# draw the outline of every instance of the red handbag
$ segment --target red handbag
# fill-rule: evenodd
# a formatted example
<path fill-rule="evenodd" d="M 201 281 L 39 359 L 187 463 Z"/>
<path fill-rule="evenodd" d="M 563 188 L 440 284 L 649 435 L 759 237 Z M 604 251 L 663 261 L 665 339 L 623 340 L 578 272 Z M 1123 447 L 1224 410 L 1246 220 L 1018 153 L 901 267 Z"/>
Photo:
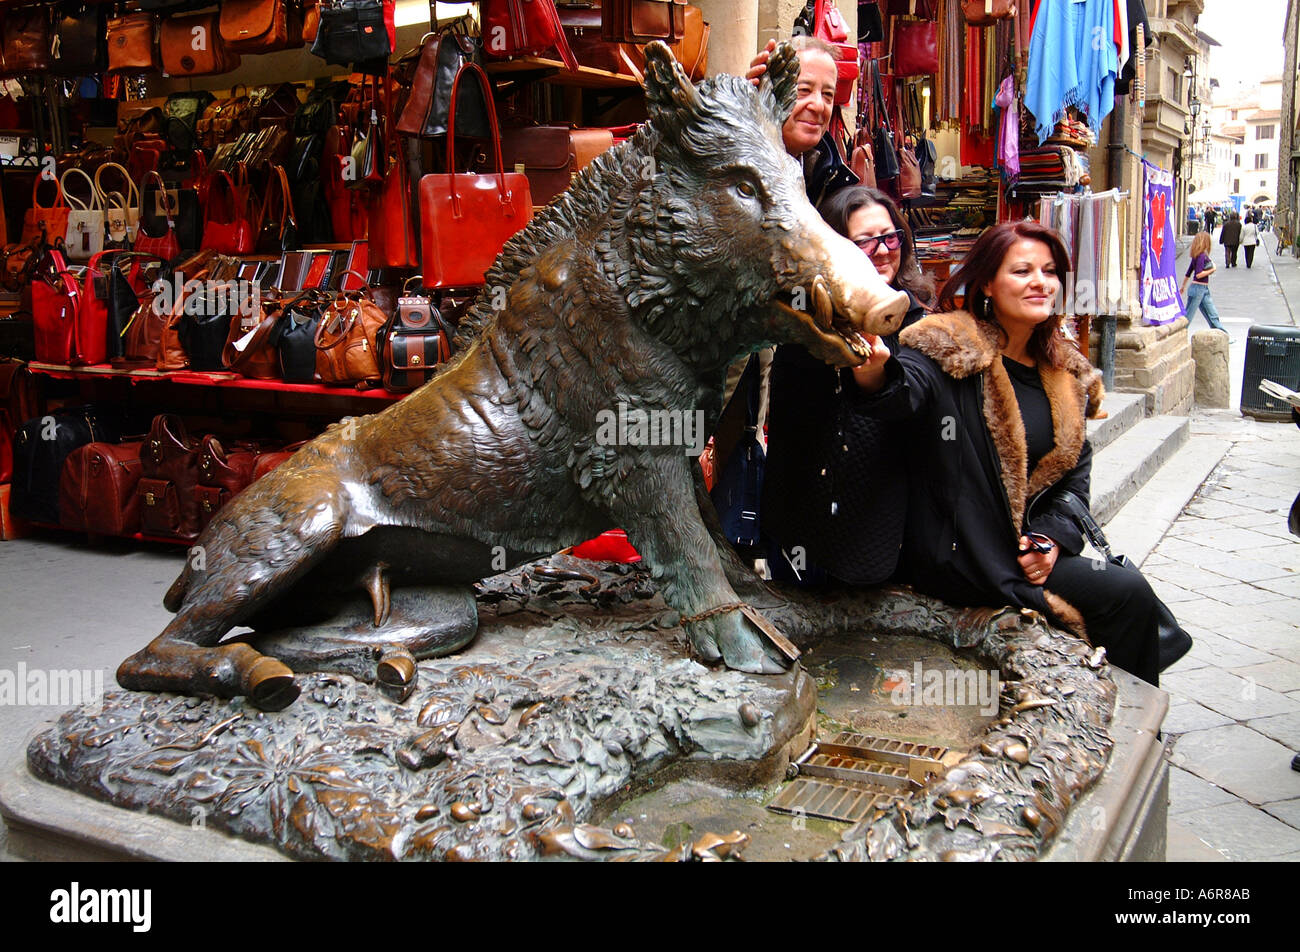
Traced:
<path fill-rule="evenodd" d="M 939 68 L 937 45 L 937 23 L 933 21 L 898 21 L 895 28 L 894 52 L 895 75 L 902 77 L 935 74 Z"/>
<path fill-rule="evenodd" d="M 181 253 L 172 205 L 165 182 L 157 172 L 148 172 L 141 184 L 142 193 L 150 176 L 158 181 L 158 190 L 155 194 L 160 196 L 160 203 L 165 216 L 166 230 L 162 235 L 149 235 L 144 226 L 144 214 L 141 215 L 142 220 L 133 245 L 134 250 L 154 255 L 168 262 L 174 261 Z"/>
<path fill-rule="evenodd" d="M 420 262 L 411 196 L 411 178 L 407 160 L 407 141 L 405 137 L 393 136 L 390 144 L 387 166 L 382 185 L 372 199 L 369 208 L 368 264 L 373 267 L 419 268 Z"/>
<path fill-rule="evenodd" d="M 503 171 L 500 134 L 488 79 L 481 66 L 471 63 L 460 69 L 453 84 L 447 134 L 447 169 L 454 169 L 455 126 L 458 86 L 467 73 L 481 84 L 491 135 L 496 172 L 487 174 L 450 172 L 424 175 L 419 184 L 423 281 L 426 288 L 466 287 L 483 284 L 484 275 L 509 239 L 531 220 L 533 205 L 528 180 L 525 174 Z"/>
<path fill-rule="evenodd" d="M 249 206 L 247 188 L 243 186 L 237 187 L 229 174 L 223 171 L 214 172 L 209 186 L 207 211 L 201 244 L 202 248 L 229 255 L 244 255 L 252 253 L 257 235 L 257 229 Z"/>
<path fill-rule="evenodd" d="M 42 257 L 31 286 L 35 357 L 37 361 L 66 365 L 102 363 L 106 357 L 105 329 L 101 326 L 98 340 L 90 339 L 79 325 L 81 290 L 62 252 L 52 247 Z"/>
<path fill-rule="evenodd" d="M 555 48 L 568 69 L 578 71 L 579 64 L 570 47 L 553 0 L 482 0 L 480 5 L 482 21 L 482 48 L 485 55 L 496 58 L 539 54 Z"/>
<path fill-rule="evenodd" d="M 44 244 L 51 244 L 65 237 L 71 210 L 65 199 L 62 188 L 57 177 L 49 180 L 53 182 L 56 190 L 56 197 L 54 203 L 47 207 L 39 204 L 38 193 L 41 183 L 46 180 L 44 174 L 37 176 L 33 184 L 32 204 L 25 214 L 20 243 L 26 245 L 38 241 Z"/>
<path fill-rule="evenodd" d="M 836 49 L 837 84 L 835 102 L 838 106 L 850 102 L 860 72 L 858 47 L 848 42 L 849 36 L 847 25 L 835 4 L 834 0 L 816 0 L 814 24 L 814 36 L 827 42 Z"/>

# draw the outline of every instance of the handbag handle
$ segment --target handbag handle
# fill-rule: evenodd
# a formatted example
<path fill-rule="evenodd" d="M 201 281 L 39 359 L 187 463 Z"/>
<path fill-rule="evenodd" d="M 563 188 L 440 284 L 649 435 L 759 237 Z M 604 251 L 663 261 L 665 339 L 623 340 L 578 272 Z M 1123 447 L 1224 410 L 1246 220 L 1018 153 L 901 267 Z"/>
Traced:
<path fill-rule="evenodd" d="M 73 209 L 80 211 L 95 211 L 104 209 L 104 196 L 92 178 L 80 168 L 70 167 L 59 178 L 60 188 L 66 200 Z M 90 197 L 88 201 L 83 201 L 71 193 L 67 187 L 66 180 L 68 175 L 73 173 L 80 175 L 90 185 Z"/>
<path fill-rule="evenodd" d="M 162 196 L 162 206 L 169 230 L 175 230 L 175 224 L 170 204 L 167 198 L 167 186 L 165 181 L 157 171 L 149 170 L 142 179 L 142 187 L 146 187 L 151 178 L 156 179 L 158 184 L 159 192 Z M 143 203 L 141 199 L 141 214 L 143 217 Z"/>
<path fill-rule="evenodd" d="M 33 184 L 32 207 L 45 210 L 51 210 L 61 207 L 68 208 L 59 177 L 46 178 L 43 173 L 37 175 Z M 41 206 L 38 200 L 38 194 L 40 186 L 43 181 L 50 181 L 54 183 L 57 192 L 55 202 L 50 206 Z"/>
<path fill-rule="evenodd" d="M 512 193 L 506 189 L 500 134 L 490 85 L 485 71 L 477 63 L 467 63 L 459 69 L 453 81 L 448 118 L 447 147 L 447 168 L 449 173 L 453 215 L 458 218 L 463 216 L 460 199 L 455 186 L 456 177 L 454 162 L 455 126 L 456 107 L 460 82 L 465 72 L 471 72 L 479 83 L 483 93 L 492 142 L 500 200 L 503 205 L 509 206 L 513 200 Z"/>
<path fill-rule="evenodd" d="M 289 226 L 297 227 L 292 204 L 292 199 L 286 173 L 282 166 L 275 165 L 272 173 L 269 177 L 265 198 L 259 216 L 260 220 L 264 222 L 268 221 L 268 216 L 272 211 L 272 195 L 279 192 L 281 217 L 280 228 L 278 237 L 283 240 Z"/>
<path fill-rule="evenodd" d="M 141 208 L 141 193 L 135 182 L 126 168 L 116 162 L 105 162 L 97 169 L 94 178 L 94 184 L 100 190 L 101 194 L 108 194 L 100 180 L 105 169 L 112 168 L 121 175 L 127 186 L 125 193 L 126 205 L 123 207 L 130 208 L 130 201 L 134 197 L 137 210 Z"/>

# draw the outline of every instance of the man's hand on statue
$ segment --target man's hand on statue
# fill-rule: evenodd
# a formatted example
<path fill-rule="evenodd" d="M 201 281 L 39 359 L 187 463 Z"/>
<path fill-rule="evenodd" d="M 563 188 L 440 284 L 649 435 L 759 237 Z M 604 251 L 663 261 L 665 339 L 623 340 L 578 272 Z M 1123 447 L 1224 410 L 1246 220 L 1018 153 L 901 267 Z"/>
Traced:
<path fill-rule="evenodd" d="M 867 360 L 852 369 L 856 383 L 867 393 L 876 393 L 884 384 L 885 365 L 891 355 L 887 346 L 879 336 L 873 335 L 863 335 L 871 348 L 871 353 Z"/>
<path fill-rule="evenodd" d="M 750 80 L 756 87 L 760 84 L 760 80 L 766 71 L 766 65 L 776 46 L 776 39 L 770 39 L 767 44 L 751 61 L 750 67 L 746 74 L 746 78 Z"/>
<path fill-rule="evenodd" d="M 1026 577 L 1034 584 L 1043 585 L 1051 574 L 1060 550 L 1054 541 L 1046 540 L 1052 543 L 1050 550 L 1045 552 L 1037 551 L 1031 547 L 1034 542 L 1027 536 L 1021 536 L 1019 542 L 1021 549 L 1018 560 Z M 1038 536 L 1039 541 L 1047 538 Z"/>

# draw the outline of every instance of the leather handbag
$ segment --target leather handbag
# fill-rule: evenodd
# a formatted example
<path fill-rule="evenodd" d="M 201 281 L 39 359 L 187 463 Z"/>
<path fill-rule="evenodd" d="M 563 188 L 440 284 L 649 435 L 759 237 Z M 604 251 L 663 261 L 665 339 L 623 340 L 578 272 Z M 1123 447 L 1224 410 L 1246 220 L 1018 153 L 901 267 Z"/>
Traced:
<path fill-rule="evenodd" d="M 100 6 L 65 6 L 62 15 L 57 18 L 54 41 L 51 46 L 51 58 L 50 70 L 53 74 L 63 76 L 86 76 L 101 74 L 107 66 L 106 22 L 104 8 Z"/>
<path fill-rule="evenodd" d="M 114 259 L 124 252 L 116 250 L 98 252 L 88 263 L 82 287 L 80 316 L 89 324 L 104 324 L 107 356 L 110 360 L 122 357 L 121 333 L 138 305 L 138 300 L 126 277 L 120 274 L 114 266 Z M 120 319 L 116 326 L 114 318 Z"/>
<path fill-rule="evenodd" d="M 161 67 L 155 42 L 156 19 L 154 14 L 146 12 L 135 12 L 108 19 L 106 27 L 109 71 L 131 73 L 155 71 Z"/>
<path fill-rule="evenodd" d="M 118 435 L 111 423 L 105 421 L 90 407 L 83 407 L 72 410 L 58 411 L 51 416 L 36 417 L 23 423 L 15 433 L 12 488 L 10 507 L 12 515 L 20 519 L 52 525 L 59 523 L 59 493 L 61 472 L 66 459 L 73 450 L 93 442 L 116 442 Z"/>
<path fill-rule="evenodd" d="M 194 219 L 197 215 L 197 196 L 169 188 L 157 172 L 150 172 L 142 183 L 140 223 L 134 246 L 135 250 L 149 253 L 170 262 L 175 260 L 186 250 L 193 250 L 198 244 Z M 185 211 L 181 206 L 189 199 L 190 226 L 188 235 L 184 235 L 181 224 Z M 189 247 L 182 245 L 182 236 L 188 239 Z"/>
<path fill-rule="evenodd" d="M 221 6 L 219 30 L 221 39 L 236 53 L 265 53 L 302 46 L 303 42 L 299 11 L 284 0 L 224 0 Z"/>
<path fill-rule="evenodd" d="M 38 398 L 31 373 L 23 360 L 0 358 L 0 484 L 11 482 L 13 475 L 13 444 L 19 425 L 37 415 Z"/>
<path fill-rule="evenodd" d="M 202 372 L 221 371 L 227 369 L 223 362 L 223 352 L 239 307 L 240 299 L 237 282 L 219 283 L 208 281 L 202 289 L 189 296 L 175 324 L 178 337 L 187 359 L 189 369 Z"/>
<path fill-rule="evenodd" d="M 569 70 L 578 71 L 579 65 L 569 44 L 555 7 L 553 0 L 484 0 L 480 3 L 484 54 L 495 59 L 542 54 L 554 47 Z"/>
<path fill-rule="evenodd" d="M 322 307 L 315 293 L 307 293 L 286 304 L 277 326 L 277 332 L 274 336 L 281 377 L 287 383 L 313 384 L 317 382 L 316 369 L 316 333 L 321 317 Z"/>
<path fill-rule="evenodd" d="M 279 255 L 299 247 L 298 231 L 288 179 L 283 167 L 275 164 L 269 174 L 263 203 L 259 216 L 261 225 L 256 246 L 257 253 Z"/>
<path fill-rule="evenodd" d="M 373 300 L 367 287 L 358 297 L 340 296 L 327 307 L 317 326 L 315 339 L 316 355 L 316 373 L 322 383 L 329 385 L 361 385 L 367 382 L 378 382 L 382 376 L 379 360 L 378 335 L 387 322 L 387 316 Z"/>
<path fill-rule="evenodd" d="M 932 21 L 900 21 L 895 24 L 894 37 L 894 71 L 896 76 L 903 77 L 936 74 L 939 68 L 937 41 L 937 24 Z"/>
<path fill-rule="evenodd" d="M 94 184 L 104 197 L 104 215 L 106 242 L 120 248 L 132 248 L 139 232 L 141 197 L 139 189 L 126 168 L 115 162 L 106 162 L 95 171 Z M 119 181 L 109 180 L 110 184 L 118 187 L 111 190 L 105 189 L 105 172 L 118 175 Z"/>
<path fill-rule="evenodd" d="M 421 249 L 424 286 L 430 288 L 478 286 L 507 240 L 530 221 L 533 206 L 527 175 L 504 171 L 499 130 L 486 74 L 476 63 L 464 66 L 454 82 L 447 140 L 447 172 L 424 175 L 419 184 L 421 223 Z M 467 76 L 481 85 L 487 106 L 495 173 L 455 172 L 454 147 L 455 143 L 456 89 Z"/>
<path fill-rule="evenodd" d="M 155 306 L 156 297 L 151 293 L 139 296 L 140 303 L 121 332 L 122 346 L 122 358 L 111 361 L 116 369 L 155 369 L 159 361 L 163 332 L 171 314 L 167 311 Z"/>
<path fill-rule="evenodd" d="M 892 189 L 896 198 L 905 201 L 911 201 L 921 197 L 921 173 L 917 154 L 907 147 L 898 150 L 897 155 L 899 166 L 899 173 Z"/>
<path fill-rule="evenodd" d="M 371 200 L 369 210 L 368 249 L 370 267 L 417 268 L 421 265 L 417 237 L 418 232 L 416 207 L 413 200 L 410 154 L 407 140 L 392 136 L 387 157 L 387 167 L 382 184 Z"/>
<path fill-rule="evenodd" d="M 870 137 L 865 121 L 861 121 L 855 133 L 855 145 L 850 158 L 850 169 L 858 179 L 860 184 L 866 187 L 877 188 L 877 181 Z"/>
<path fill-rule="evenodd" d="M 654 40 L 676 41 L 681 39 L 685 31 L 685 12 L 686 0 L 603 0 L 601 7 L 601 19 L 602 39 L 609 42 L 642 44 Z"/>
<path fill-rule="evenodd" d="M 51 19 L 49 7 L 43 5 L 5 10 L 3 26 L 3 58 L 4 72 L 11 74 L 48 72 L 52 67 L 51 46 Z"/>
<path fill-rule="evenodd" d="M 522 166 L 528 179 L 533 202 L 538 206 L 545 205 L 568 188 L 574 176 L 597 155 L 613 146 L 613 136 L 608 129 L 571 129 L 565 126 L 528 126 L 502 130 L 502 152 L 504 167 L 518 169 Z"/>
<path fill-rule="evenodd" d="M 876 125 L 872 140 L 875 175 L 877 180 L 882 186 L 899 175 L 900 169 L 899 156 L 894 144 L 894 137 L 884 102 L 878 60 L 873 60 L 871 66 L 872 94 Z"/>
<path fill-rule="evenodd" d="M 815 0 L 813 15 L 813 35 L 834 47 L 836 51 L 837 84 L 834 102 L 839 106 L 849 102 L 859 75 L 859 53 L 857 45 L 849 42 L 848 26 L 833 0 Z"/>
<path fill-rule="evenodd" d="M 238 86 L 231 89 L 232 95 L 224 99 L 218 99 L 207 106 L 195 125 L 196 136 L 201 147 L 212 152 L 222 143 L 233 142 L 242 134 L 253 130 L 255 119 L 246 88 L 242 94 L 236 92 L 242 87 Z"/>
<path fill-rule="evenodd" d="M 79 168 L 72 167 L 66 170 L 60 178 L 60 188 L 70 207 L 64 239 L 64 250 L 68 260 L 76 262 L 87 262 L 103 249 L 105 230 L 104 198 L 91 177 Z M 88 185 L 88 195 L 83 201 L 68 188 L 68 175 L 79 176 Z"/>
<path fill-rule="evenodd" d="M 710 24 L 703 19 L 703 13 L 699 7 L 689 4 L 684 7 L 684 31 L 681 39 L 667 42 L 676 59 L 693 82 L 698 82 L 706 76 L 708 64 L 708 47 L 711 30 Z M 623 43 L 615 48 L 615 63 L 611 66 L 601 66 L 613 72 L 629 73 L 642 81 L 645 69 L 645 56 L 643 46 L 633 43 Z M 837 68 L 843 64 L 837 62 Z"/>
<path fill-rule="evenodd" d="M 924 128 L 924 115 L 915 86 L 909 88 L 909 97 L 911 116 L 909 122 L 911 130 L 912 151 L 917 161 L 919 180 L 919 193 L 913 200 L 913 207 L 932 205 L 937 199 L 936 183 L 937 149 L 933 141 L 929 139 Z"/>
<path fill-rule="evenodd" d="M 861 0 L 858 4 L 858 45 L 884 41 L 884 29 L 881 9 L 878 3 Z"/>
<path fill-rule="evenodd" d="M 381 331 L 379 341 L 382 363 L 384 389 L 397 392 L 414 390 L 431 378 L 438 366 L 452 356 L 451 341 L 454 335 L 431 300 L 424 296 L 403 296 L 397 300 L 397 310 Z"/>
<path fill-rule="evenodd" d="M 214 435 L 205 435 L 200 442 L 199 455 L 199 482 L 195 490 L 201 530 L 225 504 L 253 481 L 253 474 L 258 455 L 255 450 L 238 446 L 226 449 Z"/>
<path fill-rule="evenodd" d="M 468 63 L 477 61 L 478 47 L 476 39 L 450 29 L 424 38 L 412 78 L 411 89 L 396 124 L 397 131 L 407 135 L 432 137 L 446 134 L 452 86 L 461 67 Z M 475 84 L 460 87 L 457 111 L 463 135 L 480 138 L 489 138 L 482 90 Z"/>
<path fill-rule="evenodd" d="M 961 5 L 963 15 L 967 24 L 974 27 L 985 27 L 994 25 L 1000 20 L 1013 18 L 1018 10 L 1015 0 L 962 0 Z"/>
<path fill-rule="evenodd" d="M 368 64 L 382 63 L 386 71 L 388 57 L 392 55 L 395 35 L 392 7 L 394 0 L 335 0 L 329 3 L 324 0 L 318 5 L 319 25 L 310 52 L 333 65 L 354 65 L 360 68 Z"/>
<path fill-rule="evenodd" d="M 222 353 L 222 362 L 227 369 L 253 379 L 279 379 L 280 372 L 276 343 L 278 323 L 282 310 L 278 305 L 269 305 L 264 309 L 248 309 L 231 321 L 229 335 Z"/>
<path fill-rule="evenodd" d="M 59 523 L 63 528 L 110 536 L 130 536 L 140 531 L 140 498 L 137 492 L 142 472 L 141 451 L 144 444 L 140 440 L 120 443 L 92 442 L 73 450 L 67 457 L 62 468 L 59 483 Z"/>
<path fill-rule="evenodd" d="M 225 16 L 225 5 L 219 15 L 216 11 L 189 15 L 169 15 L 159 23 L 159 50 L 164 74 L 174 77 L 209 75 L 227 72 L 240 67 L 241 55 L 229 47 L 218 29 L 218 19 Z M 193 144 L 181 145 L 173 142 L 174 147 L 193 149 Z"/>
<path fill-rule="evenodd" d="M 320 194 L 329 211 L 330 225 L 333 241 L 340 242 L 364 239 L 367 233 L 369 214 L 361 192 L 348 188 L 348 179 L 344 172 L 351 169 L 351 129 L 342 125 L 330 126 L 325 136 L 320 161 Z M 301 200 L 296 207 L 302 208 Z"/>
<path fill-rule="evenodd" d="M 1163 601 L 1156 598 L 1158 657 L 1157 673 L 1162 672 L 1184 656 L 1191 649 L 1193 642 L 1191 635 L 1179 625 L 1173 613 Z M 1126 556 L 1114 554 L 1104 534 L 1092 515 L 1088 504 L 1076 494 L 1067 490 L 1058 493 L 1058 498 L 1063 501 L 1091 546 L 1105 558 L 1107 563 L 1139 571 L 1138 567 Z"/>
<path fill-rule="evenodd" d="M 230 255 L 246 255 L 253 251 L 257 234 L 257 226 L 249 205 L 247 187 L 237 186 L 230 174 L 224 171 L 213 172 L 209 189 L 207 206 L 201 243 L 202 248 Z"/>
<path fill-rule="evenodd" d="M 135 180 L 142 180 L 149 171 L 158 171 L 162 157 L 168 150 L 167 142 L 160 134 L 144 133 L 137 137 L 132 144 L 127 160 L 128 173 Z"/>
<path fill-rule="evenodd" d="M 159 414 L 154 420 L 141 452 L 141 477 L 136 487 L 140 505 L 140 527 L 143 534 L 166 538 L 192 539 L 198 535 L 200 525 L 198 504 L 195 488 L 198 484 L 198 445 L 189 437 L 182 419 L 172 414 Z"/>
<path fill-rule="evenodd" d="M 37 176 L 33 183 L 32 204 L 25 214 L 20 244 L 38 243 L 42 245 L 51 244 L 57 241 L 61 243 L 66 235 L 70 210 L 64 196 L 62 188 L 57 178 L 46 179 L 43 174 Z M 39 201 L 39 191 L 41 184 L 46 181 L 52 181 L 56 190 L 56 197 L 51 206 L 42 206 Z"/>
<path fill-rule="evenodd" d="M 104 329 L 100 327 L 100 339 L 91 339 L 79 323 L 81 289 L 62 252 L 56 248 L 49 248 L 40 258 L 31 287 L 31 306 L 33 321 L 35 360 L 60 365 L 94 364 L 102 362 L 105 357 Z"/>

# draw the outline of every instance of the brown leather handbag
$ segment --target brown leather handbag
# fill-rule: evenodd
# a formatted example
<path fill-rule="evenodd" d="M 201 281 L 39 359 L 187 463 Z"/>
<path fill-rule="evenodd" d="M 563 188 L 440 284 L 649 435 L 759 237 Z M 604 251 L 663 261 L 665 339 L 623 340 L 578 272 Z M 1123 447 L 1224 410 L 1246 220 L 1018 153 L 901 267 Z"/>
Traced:
<path fill-rule="evenodd" d="M 4 15 L 3 34 L 3 66 L 6 73 L 28 73 L 49 71 L 52 67 L 51 50 L 51 24 L 49 7 L 40 5 L 6 11 Z"/>
<path fill-rule="evenodd" d="M 685 31 L 685 14 L 686 0 L 603 0 L 601 7 L 602 38 L 607 41 L 640 44 L 655 40 L 676 41 L 681 39 Z"/>
<path fill-rule="evenodd" d="M 397 300 L 397 311 L 381 332 L 380 343 L 383 366 L 383 387 L 394 392 L 415 390 L 429 379 L 440 364 L 451 358 L 451 331 L 430 299 L 423 296 L 403 296 Z"/>
<path fill-rule="evenodd" d="M 147 12 L 134 12 L 107 20 L 108 59 L 110 72 L 126 72 L 130 73 L 153 71 L 160 69 L 160 64 L 155 43 L 155 15 Z"/>
<path fill-rule="evenodd" d="M 708 61 L 708 46 L 711 29 L 710 24 L 704 21 L 701 9 L 693 5 L 686 5 L 683 13 L 684 31 L 680 39 L 669 42 L 670 49 L 689 77 L 694 82 L 698 82 L 706 76 Z M 634 69 L 634 74 L 639 78 L 643 76 L 645 68 L 644 47 L 636 42 L 622 45 L 623 54 Z M 628 72 L 625 64 L 621 72 Z"/>
<path fill-rule="evenodd" d="M 608 129 L 571 129 L 565 126 L 530 126 L 502 130 L 502 154 L 505 167 L 517 169 L 521 164 L 529 181 L 534 206 L 545 205 L 568 188 L 574 176 L 597 155 L 613 146 L 613 135 Z"/>
<path fill-rule="evenodd" d="M 281 377 L 276 344 L 277 330 L 281 309 L 278 304 L 269 304 L 266 308 L 239 315 L 231 321 L 230 334 L 222 354 L 223 363 L 225 367 L 243 376 L 255 379 L 277 379 Z"/>
<path fill-rule="evenodd" d="M 215 11 L 191 15 L 172 15 L 161 21 L 159 28 L 159 46 L 164 74 L 175 77 L 205 75 L 223 73 L 238 68 L 241 62 L 240 54 L 231 50 L 218 31 L 218 15 Z M 199 35 L 204 40 L 195 47 Z M 201 29 L 202 35 L 194 32 Z"/>
<path fill-rule="evenodd" d="M 132 535 L 140 530 L 140 498 L 137 491 L 142 472 L 141 450 L 143 442 L 127 442 L 119 444 L 93 442 L 76 449 L 67 457 L 61 472 L 59 490 L 59 520 L 62 527 L 96 534 L 117 536 Z"/>
<path fill-rule="evenodd" d="M 183 421 L 173 414 L 161 414 L 155 417 L 141 453 L 141 476 L 137 488 L 140 504 L 140 527 L 144 534 L 162 537 L 192 539 L 199 533 L 199 507 L 195 489 L 198 484 L 198 446 L 188 435 Z"/>
<path fill-rule="evenodd" d="M 969 26 L 982 27 L 995 25 L 998 20 L 1014 18 L 1018 9 L 1015 0 L 962 0 L 961 4 L 963 16 Z"/>
<path fill-rule="evenodd" d="M 220 36 L 231 48 L 239 53 L 263 53 L 303 46 L 300 16 L 296 8 L 291 9 L 286 0 L 223 0 L 220 13 Z"/>
<path fill-rule="evenodd" d="M 217 100 L 209 105 L 195 125 L 195 133 L 202 148 L 213 152 L 221 143 L 233 142 L 243 133 L 251 131 L 255 121 L 245 86 L 243 94 L 236 94 L 237 86 L 232 89 L 232 97 Z"/>
<path fill-rule="evenodd" d="M 373 300 L 368 287 L 358 297 L 340 296 L 325 311 L 317 327 L 315 338 L 316 354 L 316 372 L 323 383 L 360 386 L 368 382 L 377 382 L 382 378 L 377 342 L 380 331 L 387 322 L 387 316 Z"/>
<path fill-rule="evenodd" d="M 214 435 L 206 435 L 201 440 L 198 459 L 199 483 L 195 489 L 195 502 L 199 513 L 200 530 L 204 528 L 222 506 L 253 481 L 253 473 L 258 455 L 254 449 L 236 447 L 226 450 Z"/>

